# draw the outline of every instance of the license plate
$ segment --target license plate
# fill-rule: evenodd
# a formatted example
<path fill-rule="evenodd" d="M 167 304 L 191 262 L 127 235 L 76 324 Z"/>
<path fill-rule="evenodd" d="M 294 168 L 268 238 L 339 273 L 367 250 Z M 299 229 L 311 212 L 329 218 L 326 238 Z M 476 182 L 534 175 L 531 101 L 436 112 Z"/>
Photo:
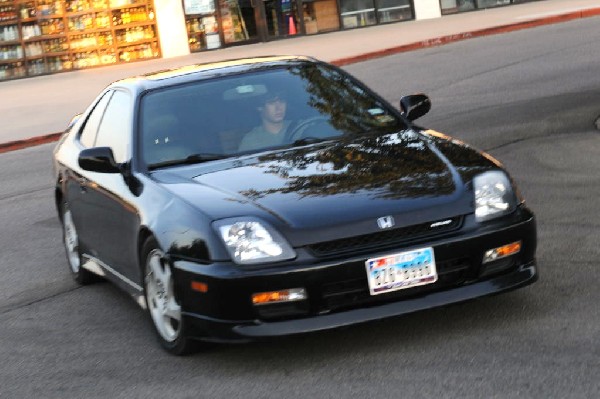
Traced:
<path fill-rule="evenodd" d="M 428 248 L 416 249 L 382 257 L 369 259 L 366 262 L 366 267 L 368 283 L 371 295 L 376 295 L 403 289 L 434 283 L 438 279 L 436 268 L 433 248 L 429 247 Z"/>

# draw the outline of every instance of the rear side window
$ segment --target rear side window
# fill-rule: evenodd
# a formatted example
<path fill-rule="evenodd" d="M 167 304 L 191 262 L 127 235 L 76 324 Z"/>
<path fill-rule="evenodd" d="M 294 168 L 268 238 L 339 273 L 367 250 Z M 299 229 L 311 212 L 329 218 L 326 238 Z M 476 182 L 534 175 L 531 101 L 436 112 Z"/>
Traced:
<path fill-rule="evenodd" d="M 112 149 L 116 163 L 122 163 L 128 160 L 131 146 L 132 130 L 132 109 L 131 98 L 128 93 L 121 91 L 115 91 L 107 107 L 99 127 L 97 136 L 94 147 L 109 147 Z"/>
<path fill-rule="evenodd" d="M 80 141 L 84 147 L 93 147 L 96 139 L 98 128 L 107 105 L 112 95 L 112 91 L 109 92 L 105 93 L 103 97 L 97 103 L 87 120 L 85 124 L 82 132 L 80 137 Z"/>

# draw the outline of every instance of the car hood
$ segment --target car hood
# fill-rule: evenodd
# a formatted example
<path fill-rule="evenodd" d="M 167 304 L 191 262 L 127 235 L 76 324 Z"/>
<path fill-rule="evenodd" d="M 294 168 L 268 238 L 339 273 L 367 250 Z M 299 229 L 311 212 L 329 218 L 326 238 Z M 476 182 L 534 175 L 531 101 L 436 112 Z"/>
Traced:
<path fill-rule="evenodd" d="M 381 136 L 366 136 L 358 139 L 334 141 L 240 158 L 171 169 L 154 173 L 155 178 L 167 188 L 215 220 L 229 217 L 254 216 L 266 218 L 289 236 L 297 236 L 295 241 L 320 240 L 320 236 L 340 236 L 362 234 L 379 230 L 377 219 L 384 216 L 393 216 L 398 227 L 427 222 L 434 222 L 473 212 L 473 195 L 469 183 L 474 175 L 498 166 L 496 162 L 463 144 L 431 131 L 423 134 L 408 130 L 403 132 Z"/>

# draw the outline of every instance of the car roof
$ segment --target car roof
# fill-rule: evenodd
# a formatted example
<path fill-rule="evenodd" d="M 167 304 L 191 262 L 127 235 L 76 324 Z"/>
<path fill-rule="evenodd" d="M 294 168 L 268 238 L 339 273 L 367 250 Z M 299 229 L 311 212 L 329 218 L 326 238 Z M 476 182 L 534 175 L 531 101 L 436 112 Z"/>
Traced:
<path fill-rule="evenodd" d="M 234 59 L 215 62 L 196 64 L 170 69 L 163 70 L 119 80 L 111 84 L 108 88 L 114 88 L 121 87 L 137 93 L 158 88 L 167 87 L 219 76 L 237 74 L 261 69 L 293 64 L 304 62 L 319 62 L 313 58 L 305 56 L 264 56 L 258 57 Z"/>

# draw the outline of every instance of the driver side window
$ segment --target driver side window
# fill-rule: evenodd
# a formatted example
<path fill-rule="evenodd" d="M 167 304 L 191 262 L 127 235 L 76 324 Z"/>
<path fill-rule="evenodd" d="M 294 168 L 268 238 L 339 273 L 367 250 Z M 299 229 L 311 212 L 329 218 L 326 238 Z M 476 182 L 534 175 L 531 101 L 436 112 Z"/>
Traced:
<path fill-rule="evenodd" d="M 95 147 L 110 147 L 113 152 L 114 158 L 117 163 L 122 163 L 128 161 L 130 154 L 130 145 L 132 138 L 132 111 L 131 98 L 129 94 L 120 90 L 116 90 L 112 96 L 101 121 L 95 143 Z"/>
<path fill-rule="evenodd" d="M 88 148 L 94 147 L 95 142 L 98 129 L 100 123 L 104 114 L 106 107 L 111 97 L 113 92 L 109 91 L 99 100 L 89 116 L 86 122 L 82 131 L 79 139 L 82 145 Z"/>

